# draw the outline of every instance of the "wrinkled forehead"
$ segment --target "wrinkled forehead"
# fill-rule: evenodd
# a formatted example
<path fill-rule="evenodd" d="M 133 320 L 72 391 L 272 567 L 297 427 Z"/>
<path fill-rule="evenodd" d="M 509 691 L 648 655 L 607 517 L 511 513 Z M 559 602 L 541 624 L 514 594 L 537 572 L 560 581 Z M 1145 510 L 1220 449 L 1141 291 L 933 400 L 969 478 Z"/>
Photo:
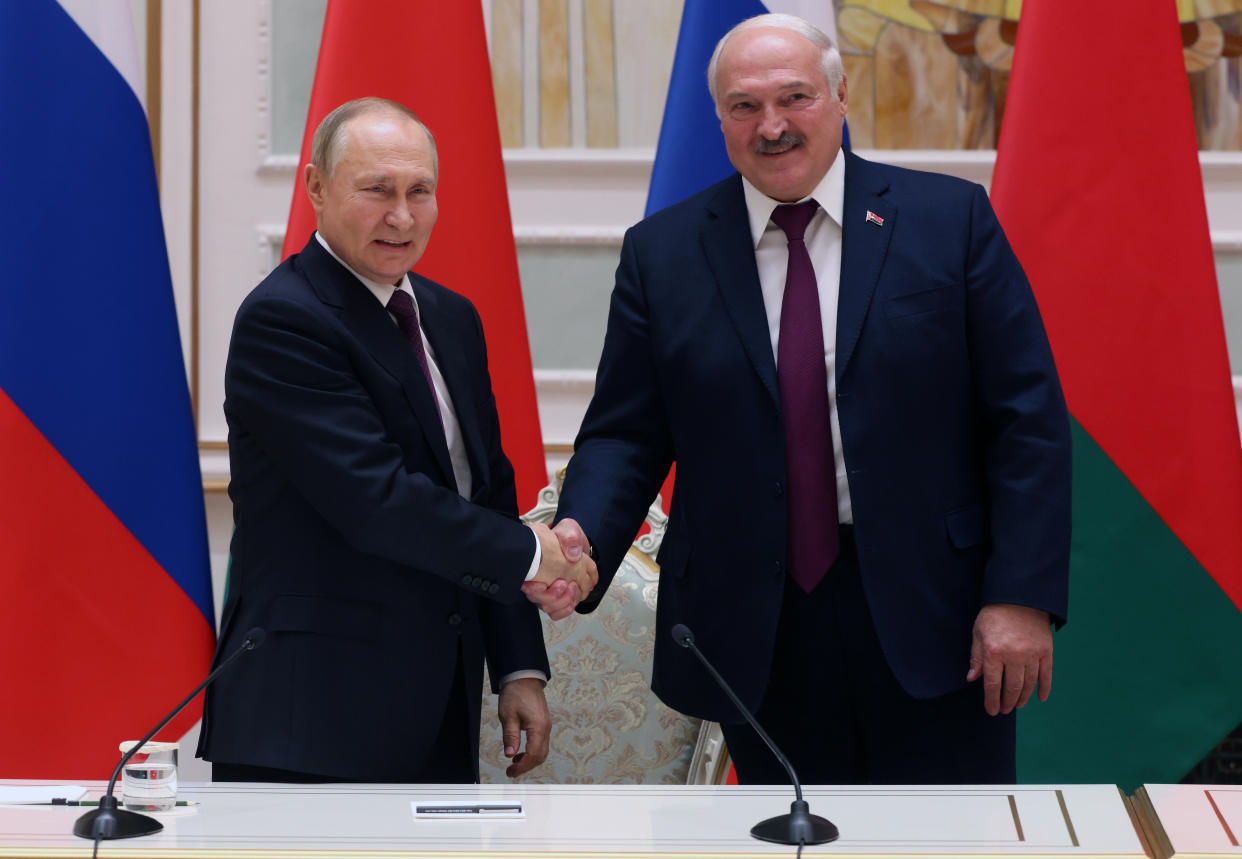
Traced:
<path fill-rule="evenodd" d="M 717 71 L 717 83 L 721 93 L 728 93 L 735 81 L 750 79 L 768 81 L 776 80 L 818 85 L 825 81 L 821 60 L 822 52 L 815 44 L 801 34 L 781 28 L 765 27 L 740 31 L 732 36 L 722 48 Z"/>
<path fill-rule="evenodd" d="M 357 165 L 369 170 L 368 163 L 388 158 L 411 159 L 429 158 L 433 172 L 438 173 L 438 159 L 434 139 L 428 129 L 419 121 L 399 112 L 379 107 L 356 116 L 344 123 L 338 132 L 332 166 L 333 172 L 350 154 L 362 162 Z"/>

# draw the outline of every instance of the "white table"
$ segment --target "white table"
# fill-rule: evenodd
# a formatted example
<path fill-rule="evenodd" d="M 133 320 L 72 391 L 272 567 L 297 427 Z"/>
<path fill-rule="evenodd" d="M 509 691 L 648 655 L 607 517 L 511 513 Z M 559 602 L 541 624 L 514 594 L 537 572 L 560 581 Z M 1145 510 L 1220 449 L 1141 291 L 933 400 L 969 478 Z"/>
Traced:
<path fill-rule="evenodd" d="M 1239 840 L 1242 836 L 1242 786 L 1151 784 L 1140 788 L 1133 801 L 1157 859 L 1166 859 L 1173 856 L 1188 857 L 1242 856 Z"/>
<path fill-rule="evenodd" d="M 159 815 L 166 829 L 149 837 L 103 842 L 99 857 L 385 857 L 601 857 L 608 858 L 794 856 L 795 848 L 757 841 L 748 834 L 754 822 L 788 811 L 793 791 L 777 787 L 681 786 L 480 785 L 465 786 L 183 784 L 179 796 L 201 804 Z M 834 821 L 842 833 L 837 843 L 806 847 L 803 856 L 959 856 L 982 857 L 1036 856 L 1147 857 L 1129 804 L 1114 785 L 931 787 L 808 787 L 804 792 L 813 812 Z M 70 834 L 81 808 L 0 806 L 0 857 L 89 857 L 90 842 Z M 411 807 L 413 799 L 517 800 L 524 804 L 525 820 L 415 820 Z M 87 798 L 97 797 L 101 785 L 93 782 Z"/>

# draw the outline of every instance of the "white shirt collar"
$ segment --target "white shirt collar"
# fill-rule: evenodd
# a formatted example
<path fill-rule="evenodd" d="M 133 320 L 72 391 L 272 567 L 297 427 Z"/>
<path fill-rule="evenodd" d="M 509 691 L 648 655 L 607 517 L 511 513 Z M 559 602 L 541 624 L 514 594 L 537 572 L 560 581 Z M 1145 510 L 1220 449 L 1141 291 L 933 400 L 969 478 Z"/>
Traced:
<path fill-rule="evenodd" d="M 417 309 L 417 301 L 409 282 L 408 273 L 404 275 L 398 284 L 386 284 L 374 281 L 363 276 L 350 267 L 331 247 L 317 230 L 314 235 L 321 246 L 367 288 L 385 308 L 396 289 L 402 289 L 414 299 L 415 306 Z"/>
<path fill-rule="evenodd" d="M 796 202 L 814 198 L 823 210 L 839 227 L 843 222 L 845 163 L 843 151 L 839 151 L 828 171 L 809 195 Z M 743 188 L 753 243 L 757 247 L 769 223 L 773 210 L 782 203 L 765 195 L 743 177 Z"/>

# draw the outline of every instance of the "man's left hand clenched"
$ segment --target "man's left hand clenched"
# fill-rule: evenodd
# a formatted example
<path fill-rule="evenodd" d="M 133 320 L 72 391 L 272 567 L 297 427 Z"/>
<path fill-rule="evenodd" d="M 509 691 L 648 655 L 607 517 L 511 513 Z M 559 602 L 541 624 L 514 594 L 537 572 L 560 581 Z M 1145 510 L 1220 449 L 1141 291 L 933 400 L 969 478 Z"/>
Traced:
<path fill-rule="evenodd" d="M 991 715 L 1012 712 L 1015 707 L 1023 707 L 1038 685 L 1040 701 L 1046 701 L 1051 691 L 1053 646 L 1049 614 L 1044 611 L 1020 605 L 998 603 L 985 605 L 975 620 L 967 683 L 983 677 L 985 711 Z"/>

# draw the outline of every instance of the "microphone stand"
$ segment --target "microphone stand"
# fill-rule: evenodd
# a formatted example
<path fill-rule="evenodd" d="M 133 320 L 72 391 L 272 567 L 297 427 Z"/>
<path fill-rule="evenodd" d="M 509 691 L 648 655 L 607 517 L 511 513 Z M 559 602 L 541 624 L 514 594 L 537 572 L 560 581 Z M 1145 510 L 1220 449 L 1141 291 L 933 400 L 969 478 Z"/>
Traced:
<path fill-rule="evenodd" d="M 790 762 L 696 645 L 691 631 L 683 624 L 675 624 L 671 631 L 678 644 L 692 651 L 788 772 L 797 796 L 789 813 L 763 820 L 752 827 L 750 833 L 754 838 L 774 843 L 790 845 L 817 844 L 832 842 L 839 838 L 839 829 L 829 820 L 810 813 L 809 804 L 804 800 L 800 783 Z"/>
<path fill-rule="evenodd" d="M 147 835 L 163 830 L 163 825 L 152 817 L 119 808 L 114 792 L 115 784 L 124 766 L 151 738 L 180 712 L 209 684 L 242 653 L 255 649 L 261 644 L 265 636 L 264 630 L 256 628 L 250 631 L 240 647 L 221 664 L 141 740 L 123 755 L 113 772 L 104 795 L 100 798 L 98 807 L 80 816 L 75 822 L 73 831 L 76 836 L 94 840 L 107 840 Z"/>

